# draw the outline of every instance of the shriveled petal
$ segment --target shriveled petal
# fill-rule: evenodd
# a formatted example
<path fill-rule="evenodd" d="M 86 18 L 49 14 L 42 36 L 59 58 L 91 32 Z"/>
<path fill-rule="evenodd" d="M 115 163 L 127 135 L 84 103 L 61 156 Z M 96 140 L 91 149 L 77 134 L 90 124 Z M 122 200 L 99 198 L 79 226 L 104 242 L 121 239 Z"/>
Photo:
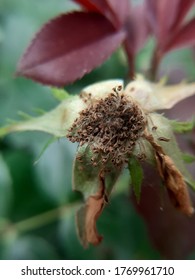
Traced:
<path fill-rule="evenodd" d="M 171 200 L 174 206 L 180 210 L 180 211 L 189 216 L 190 216 L 194 213 L 194 209 L 188 192 L 187 185 L 185 182 L 185 178 L 176 166 L 176 165 L 169 155 L 165 153 L 165 152 L 161 145 L 158 144 L 151 133 L 145 132 L 145 137 L 146 139 L 151 145 L 154 150 L 155 157 L 158 171 L 168 191 Z"/>

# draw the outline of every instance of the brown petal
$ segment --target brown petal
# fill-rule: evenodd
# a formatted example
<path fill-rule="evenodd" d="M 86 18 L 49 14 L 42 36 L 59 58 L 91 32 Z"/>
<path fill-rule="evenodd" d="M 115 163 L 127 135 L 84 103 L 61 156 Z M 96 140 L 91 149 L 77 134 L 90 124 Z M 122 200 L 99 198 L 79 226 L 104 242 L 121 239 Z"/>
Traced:
<path fill-rule="evenodd" d="M 77 228 L 79 237 L 82 244 L 85 248 L 87 247 L 89 243 L 94 245 L 98 245 L 101 241 L 103 237 L 99 235 L 97 230 L 96 225 L 97 220 L 101 214 L 104 207 L 107 201 L 107 197 L 105 191 L 105 179 L 101 172 L 100 173 L 98 177 L 99 181 L 99 188 L 97 192 L 93 195 L 89 196 L 85 204 L 78 212 L 76 218 Z"/>
<path fill-rule="evenodd" d="M 96 245 L 100 243 L 102 239 L 102 236 L 99 235 L 97 231 L 96 224 L 96 222 L 102 211 L 104 207 L 105 203 L 104 193 L 104 189 L 103 188 L 99 188 L 101 189 L 95 195 L 88 198 L 86 205 L 86 219 L 85 217 L 86 236 L 88 243 L 90 243 L 94 245 Z"/>
<path fill-rule="evenodd" d="M 145 137 L 150 143 L 151 144 L 155 151 L 155 156 L 159 173 L 164 182 L 167 189 L 169 193 L 169 195 L 175 207 L 176 207 L 180 210 L 185 214 L 189 216 L 193 214 L 194 212 L 189 195 L 185 181 L 183 176 L 177 168 L 172 160 L 169 156 L 165 154 L 162 147 L 157 143 L 155 141 L 152 135 L 151 135 L 146 132 L 145 133 Z"/>
<path fill-rule="evenodd" d="M 156 155 L 157 167 L 161 177 L 163 180 L 168 190 L 170 198 L 171 198 L 173 205 L 187 215 L 191 216 L 194 212 L 189 195 L 186 184 L 182 175 L 176 167 L 172 160 L 169 156 L 156 152 Z"/>

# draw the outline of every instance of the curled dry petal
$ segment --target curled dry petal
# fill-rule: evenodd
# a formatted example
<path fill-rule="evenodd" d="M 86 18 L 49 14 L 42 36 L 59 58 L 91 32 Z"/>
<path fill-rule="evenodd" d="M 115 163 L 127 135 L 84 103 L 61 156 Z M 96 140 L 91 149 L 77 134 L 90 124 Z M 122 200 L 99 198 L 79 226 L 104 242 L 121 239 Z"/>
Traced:
<path fill-rule="evenodd" d="M 147 132 L 145 132 L 145 137 L 150 143 L 154 149 L 155 151 L 155 156 L 158 170 L 160 175 L 164 182 L 174 206 L 178 208 L 180 210 L 185 214 L 189 216 L 193 214 L 194 212 L 185 181 L 183 176 L 177 168 L 171 158 L 167 155 L 165 153 L 162 147 L 157 143 L 155 141 L 152 135 L 147 134 Z"/>
<path fill-rule="evenodd" d="M 174 206 L 178 208 L 184 213 L 190 216 L 194 213 L 194 212 L 187 188 L 186 184 L 182 175 L 179 171 L 175 166 L 171 158 L 166 155 L 156 152 L 156 158 L 158 170 L 161 176 L 165 183 L 165 185 L 168 189 L 171 200 L 172 199 Z"/>
<path fill-rule="evenodd" d="M 102 238 L 98 233 L 97 231 L 96 224 L 97 220 L 101 213 L 106 202 L 105 197 L 105 193 L 104 179 L 102 178 L 100 178 L 100 184 L 99 191 L 94 195 L 89 197 L 86 203 L 86 215 L 85 222 L 86 232 L 86 236 L 87 242 L 92 244 L 95 245 L 99 244 L 101 242 Z"/>

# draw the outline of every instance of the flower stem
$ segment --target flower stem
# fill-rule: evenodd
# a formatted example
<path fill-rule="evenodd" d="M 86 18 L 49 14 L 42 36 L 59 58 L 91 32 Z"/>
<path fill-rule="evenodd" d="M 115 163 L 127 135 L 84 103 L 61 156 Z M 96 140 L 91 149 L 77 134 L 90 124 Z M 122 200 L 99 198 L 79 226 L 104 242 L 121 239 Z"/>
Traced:
<path fill-rule="evenodd" d="M 154 51 L 153 54 L 151 61 L 151 66 L 149 72 L 150 79 L 153 81 L 155 81 L 157 77 L 157 74 L 160 62 L 161 62 L 162 57 L 162 53 L 158 47 L 159 46 L 157 46 Z"/>
<path fill-rule="evenodd" d="M 12 224 L 5 223 L 0 229 L 0 233 L 4 233 L 2 234 L 5 235 L 10 231 L 15 230 L 20 233 L 29 231 L 41 227 L 54 221 L 59 218 L 60 218 L 77 209 L 82 204 L 79 202 L 74 202 L 76 203 L 67 204 L 65 205 L 41 214 L 37 215 L 16 223 Z"/>
<path fill-rule="evenodd" d="M 131 80 L 135 78 L 135 67 L 134 54 L 133 56 L 131 49 L 130 51 L 129 45 L 127 41 L 127 39 L 124 43 L 124 48 L 126 52 L 128 64 L 129 67 L 128 78 Z"/>

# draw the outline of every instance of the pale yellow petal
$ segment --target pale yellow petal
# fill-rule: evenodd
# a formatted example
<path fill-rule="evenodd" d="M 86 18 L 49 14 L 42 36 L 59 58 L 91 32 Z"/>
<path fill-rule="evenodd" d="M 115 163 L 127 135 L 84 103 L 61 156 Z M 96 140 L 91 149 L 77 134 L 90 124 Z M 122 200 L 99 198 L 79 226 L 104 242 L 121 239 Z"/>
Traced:
<path fill-rule="evenodd" d="M 119 79 L 110 79 L 112 80 L 107 80 L 92 84 L 86 87 L 81 91 L 81 95 L 86 95 L 87 97 L 90 93 L 92 99 L 97 99 L 104 98 L 111 93 L 113 88 L 120 86 L 124 87 L 123 86 L 123 80 Z"/>
<path fill-rule="evenodd" d="M 127 85 L 125 89 L 125 93 L 131 98 L 141 105 L 141 107 L 147 111 L 152 112 L 158 110 L 165 109 L 169 109 L 182 100 L 195 94 L 195 83 L 182 83 L 175 85 L 166 86 L 162 80 L 158 83 L 153 83 L 144 79 L 142 75 L 138 75 L 135 80 L 131 82 Z"/>

